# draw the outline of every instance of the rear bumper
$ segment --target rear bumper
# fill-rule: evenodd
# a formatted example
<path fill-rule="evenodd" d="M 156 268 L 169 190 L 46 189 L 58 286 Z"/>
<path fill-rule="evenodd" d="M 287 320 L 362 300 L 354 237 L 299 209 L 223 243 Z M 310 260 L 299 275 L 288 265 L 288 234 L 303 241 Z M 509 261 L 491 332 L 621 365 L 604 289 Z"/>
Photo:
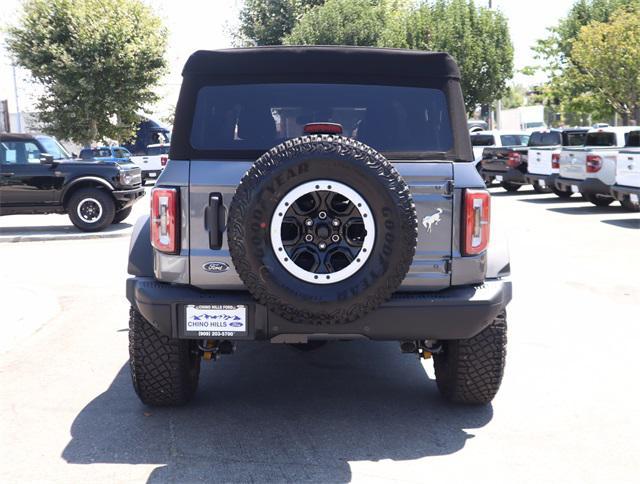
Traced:
<path fill-rule="evenodd" d="M 494 178 L 500 176 L 504 182 L 519 184 L 526 184 L 528 183 L 525 176 L 522 172 L 515 168 L 510 168 L 506 171 L 494 170 L 489 170 L 482 168 L 481 173 L 483 176 Z"/>
<path fill-rule="evenodd" d="M 620 201 L 622 201 L 627 197 L 632 194 L 636 195 L 640 197 L 640 187 L 636 187 L 626 186 L 615 184 L 610 188 L 610 192 L 613 197 Z"/>
<path fill-rule="evenodd" d="M 572 179 L 558 176 L 555 180 L 555 185 L 558 190 L 565 191 L 572 191 L 572 186 L 578 187 L 578 192 L 581 183 L 585 180 L 576 179 Z"/>
<path fill-rule="evenodd" d="M 205 291 L 189 286 L 167 284 L 148 277 L 132 277 L 127 280 L 126 292 L 128 301 L 159 331 L 173 338 L 187 339 L 184 329 L 185 319 L 185 304 L 241 305 L 247 306 L 248 335 L 225 339 L 268 340 L 287 342 L 304 342 L 309 339 L 348 339 L 365 338 L 375 340 L 460 339 L 474 336 L 491 323 L 513 298 L 511 281 L 504 279 L 487 280 L 482 285 L 454 287 L 440 292 L 422 293 L 397 293 L 377 310 L 352 323 L 330 326 L 323 325 L 292 323 L 271 312 L 254 300 L 248 292 L 232 291 Z"/>
<path fill-rule="evenodd" d="M 144 187 L 134 188 L 135 189 L 113 191 L 112 193 L 114 197 L 118 203 L 118 208 L 123 209 L 133 205 L 137 200 L 145 195 L 145 191 Z"/>
<path fill-rule="evenodd" d="M 598 179 L 592 178 L 587 178 L 578 185 L 581 194 L 594 195 L 602 195 L 611 196 L 611 187 Z"/>
<path fill-rule="evenodd" d="M 527 173 L 525 176 L 526 183 L 533 184 L 543 181 L 547 187 L 555 187 L 555 182 L 558 177 L 558 174 L 537 174 Z"/>

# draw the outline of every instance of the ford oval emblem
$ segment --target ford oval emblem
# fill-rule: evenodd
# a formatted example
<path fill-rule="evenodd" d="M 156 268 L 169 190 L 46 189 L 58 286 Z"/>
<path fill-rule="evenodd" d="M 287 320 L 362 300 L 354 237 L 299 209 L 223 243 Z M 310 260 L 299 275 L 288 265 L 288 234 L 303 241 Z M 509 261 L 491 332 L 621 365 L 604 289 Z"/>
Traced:
<path fill-rule="evenodd" d="M 211 273 L 221 273 L 225 272 L 229 270 L 229 265 L 224 262 L 214 261 L 205 263 L 202 267 L 204 271 Z"/>

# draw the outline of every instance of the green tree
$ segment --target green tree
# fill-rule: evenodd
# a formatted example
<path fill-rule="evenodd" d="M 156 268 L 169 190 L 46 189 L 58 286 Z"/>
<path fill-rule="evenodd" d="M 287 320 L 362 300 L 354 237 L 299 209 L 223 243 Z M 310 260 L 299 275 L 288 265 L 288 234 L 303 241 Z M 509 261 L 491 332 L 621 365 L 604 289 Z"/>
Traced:
<path fill-rule="evenodd" d="M 473 0 L 441 0 L 419 4 L 406 0 L 327 0 L 325 4 L 306 13 L 285 40 L 286 44 L 331 45 L 353 45 L 387 47 L 406 47 L 415 49 L 444 51 L 450 53 L 459 63 L 462 73 L 462 86 L 468 111 L 472 112 L 478 103 L 488 103 L 501 97 L 506 91 L 506 81 L 513 75 L 513 50 L 506 21 L 502 13 L 475 6 Z"/>
<path fill-rule="evenodd" d="M 595 90 L 581 74 L 573 59 L 572 46 L 582 27 L 592 22 L 608 22 L 616 10 L 623 8 L 637 9 L 640 4 L 640 0 L 577 0 L 568 13 L 557 26 L 549 29 L 549 36 L 538 41 L 534 49 L 536 56 L 543 64 L 541 68 L 547 75 L 549 80 L 542 88 L 545 104 L 564 114 L 565 120 L 578 119 L 584 122 L 589 119 L 609 119 L 614 113 L 611 105 L 595 94 Z"/>
<path fill-rule="evenodd" d="M 502 97 L 507 91 L 507 82 L 513 75 L 513 48 L 506 19 L 501 12 L 474 5 L 474 0 L 437 0 L 422 4 L 413 14 L 416 18 L 411 23 L 412 27 L 420 29 L 411 33 L 410 47 L 447 52 L 455 58 L 461 69 L 463 94 L 468 112 L 473 112 L 478 104 L 487 104 Z"/>
<path fill-rule="evenodd" d="M 502 99 L 502 109 L 511 109 L 520 107 L 524 105 L 526 99 L 527 93 L 527 89 L 523 86 L 518 84 L 508 87 L 506 92 Z"/>
<path fill-rule="evenodd" d="M 295 25 L 304 14 L 313 7 L 324 4 L 324 0 L 245 0 L 243 7 L 240 12 L 240 21 L 239 32 L 236 38 L 236 43 L 246 46 L 265 45 L 282 45 L 282 39 L 289 34 Z"/>
<path fill-rule="evenodd" d="M 611 17 L 609 22 L 593 22 L 582 28 L 572 46 L 572 58 L 578 71 L 577 76 L 593 89 L 593 96 L 610 105 L 623 119 L 623 124 L 629 124 L 630 119 L 634 119 L 640 125 L 640 9 L 633 11 L 620 9 Z"/>
<path fill-rule="evenodd" d="M 139 112 L 158 99 L 153 89 L 165 70 L 165 55 L 166 31 L 158 17 L 141 0 L 27 0 L 17 25 L 8 28 L 7 45 L 17 64 L 29 70 L 34 80 L 43 86 L 44 93 L 37 103 L 41 122 L 46 130 L 59 137 L 85 144 L 104 138 L 120 140 L 131 137 L 139 120 Z"/>
<path fill-rule="evenodd" d="M 284 44 L 297 45 L 345 45 L 399 47 L 406 46 L 406 31 L 403 26 L 407 17 L 407 2 L 399 0 L 327 0 L 322 6 L 312 9 L 305 14 L 284 40 Z"/>

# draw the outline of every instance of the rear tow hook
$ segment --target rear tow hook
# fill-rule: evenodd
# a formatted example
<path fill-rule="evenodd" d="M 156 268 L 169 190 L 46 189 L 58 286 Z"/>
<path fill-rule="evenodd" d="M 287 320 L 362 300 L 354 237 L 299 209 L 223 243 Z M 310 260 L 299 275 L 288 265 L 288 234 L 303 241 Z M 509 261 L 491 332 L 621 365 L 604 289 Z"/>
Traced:
<path fill-rule="evenodd" d="M 228 340 L 203 340 L 203 342 L 198 344 L 198 348 L 202 353 L 203 359 L 207 361 L 216 361 L 219 356 L 233 354 L 235 351 L 235 343 Z"/>
<path fill-rule="evenodd" d="M 442 352 L 442 345 L 436 340 L 413 340 L 409 341 L 402 341 L 400 344 L 401 353 L 412 353 L 417 354 L 420 359 L 429 359 L 434 354 Z"/>

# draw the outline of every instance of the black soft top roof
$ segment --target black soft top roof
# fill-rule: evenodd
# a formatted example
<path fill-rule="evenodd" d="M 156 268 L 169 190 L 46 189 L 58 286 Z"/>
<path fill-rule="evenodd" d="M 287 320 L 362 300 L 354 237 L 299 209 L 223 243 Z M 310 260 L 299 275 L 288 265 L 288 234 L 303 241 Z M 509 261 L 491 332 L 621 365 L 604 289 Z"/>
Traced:
<path fill-rule="evenodd" d="M 183 70 L 183 76 L 217 76 L 228 77 L 277 73 L 281 75 L 292 74 L 349 74 L 396 77 L 400 74 L 404 77 L 427 78 L 460 79 L 460 72 L 454 60 L 447 53 L 400 49 L 336 46 L 275 46 L 271 47 L 239 48 L 210 51 L 198 51 L 191 55 Z"/>

